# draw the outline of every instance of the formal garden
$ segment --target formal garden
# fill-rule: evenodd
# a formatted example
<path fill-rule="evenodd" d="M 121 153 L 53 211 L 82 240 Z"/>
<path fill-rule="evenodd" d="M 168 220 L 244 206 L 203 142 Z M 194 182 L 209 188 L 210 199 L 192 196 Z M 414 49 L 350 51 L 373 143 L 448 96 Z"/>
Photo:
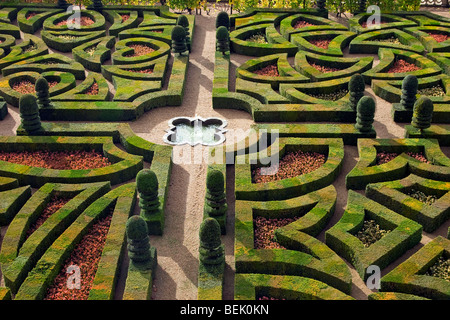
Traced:
<path fill-rule="evenodd" d="M 0 300 L 450 300 L 450 13 L 447 7 L 428 6 L 432 1 L 308 1 L 237 0 L 229 3 L 185 0 L 163 1 L 50 1 L 0 2 Z"/>

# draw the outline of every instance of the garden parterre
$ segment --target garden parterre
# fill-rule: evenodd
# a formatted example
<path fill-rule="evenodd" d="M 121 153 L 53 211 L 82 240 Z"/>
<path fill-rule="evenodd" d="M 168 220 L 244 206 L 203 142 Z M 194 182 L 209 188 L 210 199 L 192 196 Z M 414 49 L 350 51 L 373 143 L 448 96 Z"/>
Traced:
<path fill-rule="evenodd" d="M 214 159 L 233 158 L 232 164 L 209 161 L 207 171 L 218 170 L 222 175 L 220 193 L 232 187 L 226 184 L 232 180 L 235 200 L 227 199 L 228 211 L 216 217 L 223 237 L 234 237 L 235 278 L 233 295 L 234 299 L 354 299 L 353 285 L 368 278 L 370 265 L 377 265 L 383 272 L 380 292 L 369 292 L 368 299 L 450 299 L 450 285 L 448 280 L 431 275 L 430 267 L 450 257 L 448 240 L 450 209 L 450 161 L 442 148 L 448 145 L 450 106 L 448 102 L 448 40 L 444 37 L 449 31 L 449 19 L 424 11 L 385 14 L 381 30 L 367 31 L 363 13 L 349 19 L 348 27 L 329 18 L 327 10 L 308 9 L 297 11 L 255 9 L 229 16 L 230 51 L 215 53 L 211 104 L 213 109 L 237 109 L 250 113 L 254 122 L 253 130 L 260 134 L 269 133 L 270 146 L 261 146 L 261 140 L 251 141 L 247 138 L 226 151 L 224 146 L 209 148 Z M 190 63 L 189 50 L 182 54 L 174 53 L 171 34 L 180 16 L 161 6 L 105 6 L 100 10 L 90 7 L 83 11 L 79 29 L 69 29 L 71 14 L 53 4 L 45 8 L 28 5 L 3 6 L 11 23 L 2 22 L 0 28 L 0 97 L 0 120 L 8 116 L 8 109 L 18 109 L 24 92 L 40 97 L 32 87 L 42 76 L 50 85 L 48 91 L 49 107 L 39 106 L 38 116 L 24 118 L 13 134 L 0 137 L 1 151 L 12 153 L 44 152 L 56 157 L 58 153 L 94 152 L 104 157 L 106 163 L 100 167 L 63 169 L 0 161 L 0 221 L 5 231 L 0 250 L 0 264 L 3 283 L 0 293 L 2 299 L 45 299 L 58 296 L 53 289 L 62 283 L 61 272 L 73 252 L 90 249 L 76 247 L 105 218 L 109 219 L 92 268 L 96 269 L 83 284 L 84 300 L 117 299 L 117 293 L 120 270 L 126 255 L 126 221 L 136 212 L 145 220 L 150 236 L 165 236 L 165 208 L 171 184 L 172 147 L 147 141 L 135 134 L 129 124 L 155 109 L 182 105 Z M 361 75 L 366 89 L 392 104 L 392 121 L 409 124 L 413 116 L 411 110 L 401 109 L 402 81 L 407 74 L 417 76 L 420 90 L 417 97 L 428 95 L 439 85 L 441 94 L 432 97 L 435 112 L 427 129 L 405 126 L 405 137 L 381 139 L 374 123 L 374 111 L 351 105 L 349 83 L 353 75 Z M 222 299 L 224 282 L 223 261 L 218 257 L 221 246 L 209 248 L 208 257 L 221 262 L 214 267 L 199 261 L 198 299 Z M 129 280 L 119 297 L 124 299 L 150 299 L 155 270 L 149 273 L 129 267 Z M 284 167 L 279 177 L 255 181 L 254 177 L 274 156 Z M 358 236 L 369 220 L 384 231 L 383 236 L 368 247 Z M 57 197 L 68 199 L 29 236 L 30 229 Z M 145 193 L 134 180 L 145 167 L 153 172 L 157 183 L 149 183 Z M 189 21 L 190 49 L 196 51 L 196 15 L 186 15 Z M 209 213 L 224 199 L 213 190 L 207 190 Z M 359 158 L 351 170 L 345 171 L 349 148 L 357 148 Z M 407 252 L 422 242 L 424 231 L 434 239 L 410 257 Z M 436 199 L 426 205 L 411 194 L 412 189 Z M 343 179 L 347 195 L 345 211 L 338 213 Z M 379 165 L 376 160 L 379 153 L 392 154 L 390 161 Z M 40 130 L 29 132 L 30 122 L 40 124 Z M 304 157 L 304 163 L 288 160 L 291 156 Z M 260 246 L 260 236 L 269 238 L 267 246 Z M 235 57 L 246 61 L 232 69 Z M 427 162 L 413 158 L 412 153 L 421 155 Z M 227 222 L 233 214 L 234 225 Z M 230 164 L 234 173 L 230 180 Z M 351 275 L 355 269 L 358 279 Z"/>

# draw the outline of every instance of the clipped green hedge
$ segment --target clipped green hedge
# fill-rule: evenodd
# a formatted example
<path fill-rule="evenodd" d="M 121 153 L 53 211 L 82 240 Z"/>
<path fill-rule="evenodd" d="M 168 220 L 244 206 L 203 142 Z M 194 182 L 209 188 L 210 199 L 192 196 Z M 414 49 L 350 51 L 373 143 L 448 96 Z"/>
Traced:
<path fill-rule="evenodd" d="M 419 27 L 413 27 L 404 29 L 405 32 L 410 33 L 414 37 L 420 41 L 426 49 L 428 53 L 435 52 L 446 52 L 450 51 L 450 42 L 449 40 L 438 42 L 427 32 L 432 32 L 440 34 L 450 35 L 448 27 L 432 26 L 421 26 Z"/>
<path fill-rule="evenodd" d="M 444 222 L 450 217 L 450 206 L 447 205 L 450 203 L 450 188 L 446 182 L 437 181 L 420 177 L 412 174 L 405 178 L 400 180 L 368 184 L 366 187 L 366 193 L 367 197 L 382 204 L 393 211 L 398 212 L 406 217 L 419 223 L 423 226 L 424 231 L 430 233 L 436 230 Z M 407 193 L 413 190 L 420 191 L 428 195 L 435 195 L 438 199 L 432 204 L 426 204 L 409 196 Z"/>
<path fill-rule="evenodd" d="M 91 70 L 97 72 L 101 72 L 102 66 L 104 62 L 111 58 L 111 50 L 114 46 L 115 42 L 115 38 L 112 36 L 108 36 L 92 40 L 79 45 L 72 49 L 72 53 L 75 61 L 81 63 L 86 69 Z M 95 47 L 95 51 L 91 54 L 86 51 L 94 47 Z"/>
<path fill-rule="evenodd" d="M 59 272 L 64 261 L 71 253 L 75 246 L 88 231 L 91 226 L 99 219 L 106 215 L 111 207 L 117 207 L 117 204 L 124 201 L 128 207 L 127 212 L 131 212 L 135 199 L 135 184 L 127 184 L 119 187 L 111 191 L 99 198 L 83 211 L 70 226 L 62 232 L 60 236 L 47 248 L 34 267 L 28 274 L 15 297 L 16 300 L 42 300 L 45 296 L 46 290 L 50 285 Z M 119 264 L 117 264 L 114 274 L 118 270 Z M 124 206 L 122 203 L 119 210 L 123 210 Z M 108 233 L 107 242 L 109 237 Z"/>
<path fill-rule="evenodd" d="M 349 190 L 346 210 L 341 218 L 335 225 L 325 232 L 325 243 L 334 251 L 353 265 L 361 278 L 365 281 L 368 277 L 367 268 L 372 265 L 378 266 L 382 270 L 402 255 L 408 250 L 420 242 L 422 235 L 422 226 L 415 222 L 398 214 L 352 190 Z M 355 235 L 362 228 L 364 220 L 375 220 L 378 225 L 383 229 L 391 231 L 367 248 Z"/>
<path fill-rule="evenodd" d="M 104 16 L 100 13 L 93 10 L 81 10 L 81 17 L 87 17 L 93 20 L 94 22 L 93 24 L 86 26 L 80 26 L 78 30 L 82 32 L 90 31 L 94 31 L 105 30 L 106 26 L 106 21 Z M 57 26 L 58 23 L 75 17 L 71 16 L 75 13 L 69 12 L 63 12 L 52 16 L 48 18 L 44 21 L 43 26 L 44 32 L 45 30 L 52 31 L 66 31 L 70 30 L 69 26 L 66 24 L 59 26 Z"/>
<path fill-rule="evenodd" d="M 445 156 L 441 150 L 437 140 L 429 139 L 358 139 L 358 145 L 359 159 L 356 165 L 346 176 L 346 186 L 350 189 L 364 189 L 367 184 L 401 179 L 412 173 L 416 175 L 439 181 L 450 181 L 450 159 Z M 376 157 L 378 152 L 392 152 L 400 154 L 396 158 L 386 163 L 380 165 L 376 165 Z M 407 155 L 405 152 L 424 152 L 426 158 L 434 164 L 423 163 Z"/>
<path fill-rule="evenodd" d="M 377 29 L 393 29 L 391 28 L 402 29 L 408 27 L 413 27 L 418 25 L 415 22 L 407 18 L 403 17 L 399 15 L 388 13 L 381 13 L 381 20 L 386 22 L 380 24 Z M 362 27 L 361 23 L 366 22 L 369 17 L 372 16 L 372 13 L 360 13 L 350 18 L 348 22 L 350 30 L 359 34 L 368 32 L 373 31 L 373 29 L 367 28 Z"/>
<path fill-rule="evenodd" d="M 405 138 L 417 138 L 436 139 L 441 147 L 446 147 L 450 146 L 450 125 L 442 124 L 444 125 L 432 125 L 428 128 L 423 130 L 422 132 L 418 129 L 410 125 L 405 125 Z"/>
<path fill-rule="evenodd" d="M 82 170 L 60 170 L 35 167 L 3 161 L 0 171 L 1 175 L 18 179 L 21 185 L 30 185 L 33 187 L 38 187 L 43 185 L 48 182 L 83 183 L 105 181 L 111 181 L 112 184 L 120 183 L 128 180 L 134 178 L 138 171 L 142 169 L 143 163 L 142 157 L 130 154 L 121 150 L 115 146 L 111 138 L 103 137 L 66 137 L 44 136 L 4 136 L 0 138 L 0 146 L 5 152 L 12 151 L 20 151 L 47 150 L 51 151 L 68 150 L 96 150 L 104 153 L 105 156 L 109 158 L 112 164 L 106 167 L 94 169 Z"/>
<path fill-rule="evenodd" d="M 60 184 L 48 183 L 41 187 L 26 203 L 14 218 L 9 227 L 4 239 L 4 244 L 0 253 L 0 259 L 5 282 L 12 292 L 16 293 L 29 272 L 48 247 L 97 197 L 101 196 L 110 190 L 110 185 L 107 181 L 102 183 L 86 184 Z M 43 225 L 26 238 L 27 229 L 37 220 L 50 200 L 55 195 L 73 198 L 63 207 L 45 221 Z"/>
<path fill-rule="evenodd" d="M 109 100 L 110 95 L 108 82 L 100 75 L 96 73 L 90 72 L 84 81 L 74 88 L 61 94 L 52 97 L 50 101 L 84 101 L 82 102 L 91 101 L 104 101 Z M 98 94 L 94 95 L 90 95 L 86 93 L 94 84 L 98 84 Z"/>
<path fill-rule="evenodd" d="M 42 40 L 51 48 L 63 52 L 71 52 L 75 48 L 82 45 L 86 42 L 96 39 L 102 38 L 106 36 L 106 30 L 92 31 L 88 32 L 75 30 L 60 31 L 42 30 L 41 33 Z"/>
<path fill-rule="evenodd" d="M 26 34 L 24 37 L 23 41 L 19 44 L 11 47 L 11 50 L 8 55 L 5 56 L 0 59 L 0 69 L 2 69 L 17 62 L 35 57 L 43 55 L 48 54 L 48 49 L 44 41 L 37 37 L 32 35 Z M 26 50 L 30 47 L 29 51 Z M 35 48 L 32 51 L 31 48 Z M 2 32 L 0 29 L 0 33 Z"/>
<path fill-rule="evenodd" d="M 291 35 L 291 42 L 297 46 L 301 50 L 302 50 L 319 54 L 332 56 L 343 57 L 343 51 L 356 35 L 356 33 L 350 31 L 332 30 L 327 31 L 316 31 L 297 33 Z M 320 48 L 310 42 L 309 40 L 320 40 L 331 40 L 327 48 Z"/>
<path fill-rule="evenodd" d="M 33 34 L 37 31 L 42 27 L 45 20 L 53 15 L 60 13 L 64 10 L 60 9 L 39 8 L 22 8 L 17 14 L 17 22 L 19 27 L 22 32 L 27 33 Z M 35 13 L 34 17 L 27 18 L 30 13 Z"/>
<path fill-rule="evenodd" d="M 130 38 L 121 40 L 116 43 L 115 51 L 112 55 L 113 64 L 119 65 L 128 64 L 132 64 L 141 63 L 153 60 L 161 57 L 165 55 L 170 53 L 170 46 L 162 41 L 145 38 L 141 37 L 142 38 Z M 144 55 L 134 57 L 132 56 L 126 56 L 129 54 L 134 52 L 134 49 L 128 46 L 134 44 L 140 44 L 145 45 L 151 47 L 154 51 Z"/>
<path fill-rule="evenodd" d="M 425 53 L 425 48 L 421 41 L 420 41 L 414 36 L 404 31 L 396 29 L 385 29 L 381 30 L 377 30 L 364 33 L 357 36 L 349 43 L 349 53 L 377 53 L 380 48 L 388 48 L 411 51 L 421 54 Z M 397 38 L 401 44 L 382 41 L 391 38 Z"/>
<path fill-rule="evenodd" d="M 17 188 L 0 192 L 0 198 L 3 200 L 0 204 L 0 225 L 4 226 L 10 224 L 11 221 L 31 195 L 31 186 L 25 186 L 23 187 Z"/>
<path fill-rule="evenodd" d="M 108 30 L 110 36 L 117 37 L 121 31 L 136 27 L 140 24 L 138 12 L 133 10 L 103 10 L 102 13 L 104 14 L 105 18 L 111 25 Z M 126 14 L 130 17 L 125 21 L 123 21 L 121 14 Z"/>

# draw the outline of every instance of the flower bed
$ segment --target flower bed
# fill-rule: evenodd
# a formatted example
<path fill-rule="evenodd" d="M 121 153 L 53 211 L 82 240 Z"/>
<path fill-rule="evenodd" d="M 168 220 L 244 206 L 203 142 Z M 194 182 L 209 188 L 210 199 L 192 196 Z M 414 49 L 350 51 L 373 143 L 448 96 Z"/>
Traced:
<path fill-rule="evenodd" d="M 310 43 L 318 47 L 319 48 L 324 49 L 328 49 L 330 42 L 331 44 L 332 39 L 312 39 L 307 41 L 311 42 Z"/>
<path fill-rule="evenodd" d="M 261 168 L 258 168 L 252 171 L 253 179 L 253 183 L 264 183 L 290 178 L 301 175 L 309 173 L 317 169 L 323 165 L 326 160 L 326 156 L 323 154 L 315 152 L 306 152 L 299 151 L 295 152 L 290 152 L 285 155 L 280 161 L 278 169 L 276 173 L 272 175 L 261 175 Z"/>
<path fill-rule="evenodd" d="M 438 198 L 434 195 L 428 195 L 423 192 L 419 190 L 411 189 L 407 194 L 411 197 L 424 203 L 428 205 L 432 205 L 437 199 Z"/>
<path fill-rule="evenodd" d="M 36 92 L 35 89 L 35 84 L 32 82 L 28 80 L 25 80 L 18 82 L 13 85 L 12 88 L 16 91 L 22 94 L 33 94 Z M 50 81 L 49 83 L 48 81 L 49 87 L 50 88 L 51 88 L 57 85 L 59 83 L 55 81 Z"/>
<path fill-rule="evenodd" d="M 65 261 L 60 272 L 55 279 L 53 285 L 48 288 L 46 296 L 43 300 L 87 300 L 97 269 L 98 263 L 100 259 L 103 248 L 106 241 L 106 236 L 108 232 L 112 217 L 112 211 L 105 217 L 94 224 L 84 236 L 72 252 L 70 257 Z M 80 289 L 74 289 L 67 286 L 68 277 L 71 275 L 66 272 L 71 265 L 80 267 Z"/>
<path fill-rule="evenodd" d="M 309 95 L 315 98 L 325 100 L 332 101 L 336 101 L 342 98 L 348 94 L 348 90 L 342 89 L 344 90 L 340 90 L 330 93 L 314 94 L 310 93 Z"/>
<path fill-rule="evenodd" d="M 380 227 L 376 222 L 375 220 L 366 220 L 363 222 L 363 226 L 362 228 L 356 235 L 357 238 L 363 243 L 366 248 L 382 238 L 385 235 L 390 232 L 389 230 L 385 230 L 381 228 Z"/>
<path fill-rule="evenodd" d="M 435 264 L 430 267 L 426 274 L 427 275 L 443 279 L 447 281 L 450 281 L 450 259 L 441 256 Z"/>
<path fill-rule="evenodd" d="M 421 69 L 421 68 L 417 66 L 402 59 L 399 59 L 395 61 L 393 65 L 387 72 L 390 73 L 400 73 L 416 71 Z"/>
<path fill-rule="evenodd" d="M 124 55 L 127 57 L 136 57 L 148 54 L 155 51 L 154 49 L 146 45 L 138 44 L 133 44 L 129 45 L 129 47 L 134 49 L 134 52 L 131 54 Z"/>
<path fill-rule="evenodd" d="M 273 64 L 270 65 L 254 71 L 254 73 L 263 76 L 267 76 L 278 77 L 279 75 L 278 69 L 277 65 Z"/>
<path fill-rule="evenodd" d="M 323 73 L 327 73 L 340 71 L 342 69 L 340 69 L 329 67 L 324 66 L 313 63 L 310 65 L 319 71 Z"/>
<path fill-rule="evenodd" d="M 268 43 L 266 38 L 264 34 L 260 33 L 253 35 L 246 39 L 244 40 L 247 41 L 248 41 L 261 44 Z"/>
<path fill-rule="evenodd" d="M 299 20 L 295 23 L 294 28 L 295 29 L 297 29 L 305 27 L 315 26 L 316 25 L 303 20 Z"/>
<path fill-rule="evenodd" d="M 99 91 L 99 86 L 97 82 L 95 80 L 92 85 L 89 87 L 85 93 L 85 94 L 90 95 L 98 95 Z"/>
<path fill-rule="evenodd" d="M 95 23 L 96 22 L 89 17 L 83 16 L 80 19 L 80 25 L 83 26 L 89 26 Z M 72 19 L 68 20 L 63 20 L 57 23 L 56 26 L 63 26 L 69 24 L 76 24 L 75 19 Z"/>
<path fill-rule="evenodd" d="M 0 152 L 0 160 L 15 163 L 36 167 L 63 170 L 82 170 L 100 168 L 111 165 L 110 161 L 100 153 L 95 151 L 89 151 L 75 150 L 73 151 L 60 151 L 56 152 L 42 151 L 26 152 L 28 151 L 18 152 Z"/>
<path fill-rule="evenodd" d="M 417 94 L 422 95 L 424 95 L 430 97 L 442 97 L 446 95 L 446 94 L 443 87 L 440 85 L 436 85 L 431 87 L 426 88 L 418 89 Z"/>
<path fill-rule="evenodd" d="M 267 218 L 260 216 L 258 216 L 253 219 L 254 225 L 254 249 L 286 249 L 274 239 L 274 233 L 277 228 L 283 227 L 297 220 L 299 218 Z"/>
<path fill-rule="evenodd" d="M 132 72 L 136 73 L 147 74 L 152 74 L 153 72 L 153 68 L 146 68 L 144 69 L 139 70 L 135 69 L 124 69 L 124 71 Z"/>

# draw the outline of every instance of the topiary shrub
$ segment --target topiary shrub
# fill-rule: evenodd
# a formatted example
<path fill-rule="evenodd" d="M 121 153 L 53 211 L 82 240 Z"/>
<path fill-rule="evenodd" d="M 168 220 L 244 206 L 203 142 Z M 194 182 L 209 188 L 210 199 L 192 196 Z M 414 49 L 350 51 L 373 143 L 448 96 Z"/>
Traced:
<path fill-rule="evenodd" d="M 350 98 L 349 98 L 352 109 L 355 110 L 360 99 L 364 96 L 365 86 L 365 82 L 363 76 L 360 74 L 354 74 L 350 79 L 348 86 L 348 89 L 350 94 Z"/>
<path fill-rule="evenodd" d="M 366 12 L 366 0 L 360 0 L 359 3 L 359 9 L 358 13 L 361 13 Z"/>
<path fill-rule="evenodd" d="M 224 26 L 228 31 L 230 27 L 230 21 L 228 13 L 224 11 L 220 11 L 217 16 L 216 19 L 215 23 L 216 25 L 216 29 L 220 28 L 218 27 Z"/>
<path fill-rule="evenodd" d="M 226 214 L 227 210 L 226 196 L 224 186 L 224 177 L 222 172 L 218 170 L 210 170 L 207 175 L 206 186 L 207 190 L 206 192 L 205 207 L 204 209 L 206 214 L 211 217 L 218 217 L 222 216 Z"/>
<path fill-rule="evenodd" d="M 416 101 L 416 96 L 418 89 L 418 80 L 416 76 L 412 75 L 408 75 L 403 79 L 402 84 L 402 89 L 401 102 L 402 106 L 406 109 L 411 109 L 413 108 Z"/>
<path fill-rule="evenodd" d="M 59 8 L 66 9 L 70 6 L 69 5 L 66 1 L 67 0 L 58 0 L 57 5 Z"/>
<path fill-rule="evenodd" d="M 218 222 L 213 218 L 205 218 L 200 227 L 199 237 L 200 239 L 199 258 L 201 263 L 205 265 L 219 265 L 225 261 L 224 246 L 221 242 L 221 235 L 220 226 Z"/>
<path fill-rule="evenodd" d="M 152 215 L 160 212 L 160 203 L 158 195 L 158 190 L 159 186 L 156 174 L 152 171 L 148 169 L 144 169 L 139 171 L 136 177 L 137 190 L 139 194 L 139 206 L 141 209 L 140 215 L 145 219 Z"/>
<path fill-rule="evenodd" d="M 318 0 L 316 1 L 316 5 L 318 9 L 318 10 L 323 11 L 325 10 L 326 2 L 326 0 Z"/>
<path fill-rule="evenodd" d="M 155 248 L 152 250 L 149 240 L 147 224 L 142 217 L 135 215 L 130 217 L 127 221 L 126 226 L 128 256 L 133 266 L 139 270 L 147 270 L 152 269 L 156 262 Z"/>
<path fill-rule="evenodd" d="M 175 54 L 179 54 L 181 55 L 188 50 L 186 40 L 186 34 L 185 30 L 182 26 L 178 25 L 176 25 L 173 29 L 171 35 L 172 45 L 172 49 Z"/>
<path fill-rule="evenodd" d="M 93 4 L 92 8 L 97 11 L 101 11 L 103 8 L 103 4 L 101 0 L 93 0 Z"/>
<path fill-rule="evenodd" d="M 415 103 L 413 109 L 413 116 L 411 122 L 412 126 L 418 129 L 422 132 L 422 130 L 430 127 L 433 114 L 433 108 L 434 108 L 432 100 L 425 96 L 421 96 Z"/>
<path fill-rule="evenodd" d="M 42 129 L 40 117 L 39 113 L 39 109 L 36 98 L 31 94 L 26 94 L 21 96 L 19 100 L 19 110 L 21 119 L 21 123 L 24 130 L 29 134 L 40 132 Z"/>
<path fill-rule="evenodd" d="M 355 127 L 357 129 L 361 132 L 368 132 L 373 130 L 372 124 L 374 120 L 374 116 L 376 107 L 375 101 L 372 97 L 364 96 L 359 101 L 356 108 L 357 114 L 356 122 Z"/>
<path fill-rule="evenodd" d="M 41 77 L 36 80 L 35 86 L 35 90 L 38 98 L 38 106 L 41 108 L 47 108 L 51 106 L 49 96 L 49 86 L 48 81 L 43 77 Z"/>
<path fill-rule="evenodd" d="M 230 50 L 229 39 L 229 33 L 227 28 L 223 26 L 222 26 L 217 29 L 216 34 L 216 41 L 217 39 L 216 46 L 216 50 L 220 52 L 224 55 L 226 52 Z"/>
<path fill-rule="evenodd" d="M 191 49 L 191 42 L 189 28 L 189 22 L 186 16 L 184 15 L 180 15 L 177 20 L 177 25 L 179 25 L 183 27 L 186 33 L 186 44 L 189 51 L 190 53 Z"/>

